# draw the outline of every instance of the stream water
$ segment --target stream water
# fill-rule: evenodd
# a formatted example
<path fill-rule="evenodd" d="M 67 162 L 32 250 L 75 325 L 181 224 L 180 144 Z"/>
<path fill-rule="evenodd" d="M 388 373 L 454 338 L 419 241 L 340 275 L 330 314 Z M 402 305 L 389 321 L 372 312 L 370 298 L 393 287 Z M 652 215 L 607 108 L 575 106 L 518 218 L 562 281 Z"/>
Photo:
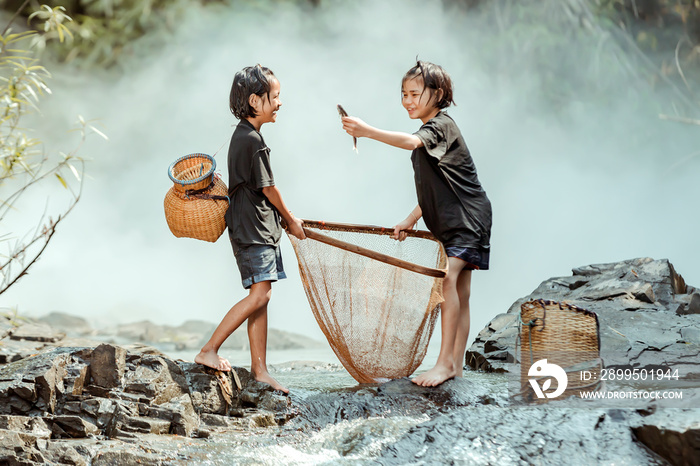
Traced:
<path fill-rule="evenodd" d="M 467 371 L 461 383 L 462 401 L 441 405 L 415 401 L 414 394 L 404 387 L 394 397 L 382 395 L 382 386 L 373 384 L 359 385 L 324 349 L 291 351 L 306 360 L 283 362 L 283 352 L 272 352 L 270 365 L 274 377 L 290 388 L 292 404 L 298 415 L 282 427 L 255 428 L 248 426 L 219 429 L 205 440 L 155 438 L 151 441 L 161 450 L 170 452 L 173 464 L 190 463 L 215 465 L 236 464 L 264 465 L 443 464 L 491 465 L 561 464 L 661 465 L 665 463 L 631 438 L 629 425 L 640 415 L 632 408 L 623 408 L 617 403 L 576 403 L 547 406 L 527 406 L 514 404 L 511 399 L 513 376 Z M 232 360 L 246 361 L 247 352 L 229 352 L 225 355 Z M 430 353 L 417 373 L 425 370 L 435 361 Z M 693 416 L 688 413 L 679 412 L 678 416 Z"/>

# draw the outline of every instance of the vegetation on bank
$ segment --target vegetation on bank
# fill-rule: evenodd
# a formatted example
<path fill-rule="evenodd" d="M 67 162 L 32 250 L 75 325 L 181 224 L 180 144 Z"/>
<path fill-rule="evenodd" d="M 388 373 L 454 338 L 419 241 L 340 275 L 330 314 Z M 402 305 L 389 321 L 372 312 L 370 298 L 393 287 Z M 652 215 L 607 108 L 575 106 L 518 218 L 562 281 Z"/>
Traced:
<path fill-rule="evenodd" d="M 80 198 L 82 190 L 83 159 L 77 155 L 79 147 L 69 153 L 47 154 L 40 139 L 33 136 L 32 130 L 24 125 L 27 116 L 38 111 L 41 97 L 51 92 L 46 81 L 50 75 L 46 68 L 39 63 L 38 52 L 54 39 L 64 43 L 72 34 L 66 26 L 70 19 L 62 7 L 43 6 L 28 16 L 29 21 L 41 26 L 40 31 L 30 30 L 16 32 L 11 28 L 12 21 L 2 27 L 0 35 L 0 246 L 6 246 L 7 254 L 0 254 L 0 295 L 25 275 L 45 250 L 56 231 L 58 225 L 73 208 Z M 51 179 L 55 180 L 70 193 L 70 203 L 56 218 L 48 217 L 44 205 L 21 205 L 21 200 L 33 191 L 43 189 L 44 182 Z M 18 231 L 17 222 L 11 220 L 18 209 L 29 209 L 31 215 L 36 215 L 36 223 L 26 231 Z M 87 132 L 97 130 L 79 116 L 79 130 L 84 138 Z"/>

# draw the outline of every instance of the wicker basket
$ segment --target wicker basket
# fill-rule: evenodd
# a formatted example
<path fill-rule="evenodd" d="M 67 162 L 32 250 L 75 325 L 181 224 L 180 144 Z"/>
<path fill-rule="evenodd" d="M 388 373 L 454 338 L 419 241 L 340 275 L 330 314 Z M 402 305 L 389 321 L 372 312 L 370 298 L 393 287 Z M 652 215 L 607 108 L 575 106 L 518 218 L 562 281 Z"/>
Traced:
<path fill-rule="evenodd" d="M 528 372 L 533 363 L 546 358 L 548 363 L 560 366 L 567 374 L 567 387 L 562 397 L 577 395 L 584 391 L 596 390 L 599 386 L 598 382 L 602 365 L 600 357 L 600 340 L 598 319 L 595 313 L 570 304 L 546 300 L 533 300 L 521 305 L 521 324 L 519 338 L 521 370 L 520 382 L 522 390 L 532 395 Z M 588 371 L 592 377 L 582 381 L 581 371 Z"/>
<path fill-rule="evenodd" d="M 170 165 L 168 172 L 169 177 L 174 183 L 174 188 L 181 192 L 185 192 L 189 190 L 200 190 L 206 188 L 212 183 L 216 166 L 215 159 L 207 154 L 195 153 L 181 157 Z"/>
<path fill-rule="evenodd" d="M 174 184 L 166 194 L 164 204 L 166 220 L 171 231 L 176 237 L 186 237 L 198 239 L 214 243 L 221 235 L 226 227 L 224 215 L 228 207 L 227 188 L 224 182 L 214 174 L 216 163 L 212 157 L 204 154 L 190 154 L 175 161 L 168 169 L 168 173 Z"/>

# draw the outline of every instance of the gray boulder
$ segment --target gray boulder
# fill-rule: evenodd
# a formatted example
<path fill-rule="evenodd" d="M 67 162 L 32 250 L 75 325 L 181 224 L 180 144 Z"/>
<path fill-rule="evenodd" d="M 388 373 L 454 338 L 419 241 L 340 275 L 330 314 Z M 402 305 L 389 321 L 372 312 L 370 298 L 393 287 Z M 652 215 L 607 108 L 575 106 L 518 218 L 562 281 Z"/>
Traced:
<path fill-rule="evenodd" d="M 498 315 L 480 332 L 466 354 L 465 364 L 475 370 L 498 371 L 517 371 L 516 341 L 519 335 L 520 307 L 526 301 L 541 299 L 569 303 L 596 313 L 600 323 L 601 355 L 607 367 L 623 367 L 646 368 L 670 367 L 691 380 L 700 376 L 700 340 L 698 332 L 700 325 L 700 315 L 688 311 L 699 293 L 695 288 L 688 286 L 669 261 L 641 258 L 614 263 L 589 265 L 573 269 L 571 277 L 556 277 L 545 281 L 528 296 L 518 299 L 505 314 Z"/>

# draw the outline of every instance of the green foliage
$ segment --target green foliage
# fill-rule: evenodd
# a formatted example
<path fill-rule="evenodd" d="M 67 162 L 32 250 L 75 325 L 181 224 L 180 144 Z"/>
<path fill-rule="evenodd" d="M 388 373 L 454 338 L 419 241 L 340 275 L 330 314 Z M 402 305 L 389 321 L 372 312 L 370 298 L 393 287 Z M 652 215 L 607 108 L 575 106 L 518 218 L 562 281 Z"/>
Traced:
<path fill-rule="evenodd" d="M 23 117 L 32 110 L 38 111 L 38 103 L 41 96 L 51 92 L 45 81 L 50 75 L 44 67 L 38 64 L 36 49 L 53 35 L 62 40 L 69 34 L 63 22 L 70 20 L 62 7 L 51 8 L 44 6 L 35 16 L 46 22 L 45 37 L 34 31 L 15 33 L 8 27 L 0 39 L 0 188 L 7 179 L 21 175 L 38 176 L 38 170 L 43 164 L 41 156 L 41 143 L 38 139 L 30 137 L 20 124 Z"/>
<path fill-rule="evenodd" d="M 133 55 L 135 42 L 149 32 L 171 29 L 188 0 L 74 0 L 70 2 L 59 2 L 67 5 L 67 12 L 74 20 L 68 25 L 55 25 L 57 34 L 69 36 L 65 42 L 61 40 L 50 45 L 51 52 L 61 60 L 80 64 L 86 66 L 96 66 L 107 67 L 115 65 L 125 55 Z"/>
<path fill-rule="evenodd" d="M 66 25 L 71 19 L 62 7 L 43 6 L 34 14 L 30 15 L 31 20 L 42 22 L 43 32 L 29 31 L 14 33 L 8 25 L 0 36 L 0 220 L 1 240 L 9 246 L 8 254 L 0 257 L 0 295 L 22 277 L 44 251 L 55 231 L 57 225 L 69 213 L 80 198 L 82 186 L 83 159 L 77 156 L 77 148 L 69 154 L 61 154 L 57 157 L 48 157 L 43 150 L 42 141 L 29 135 L 30 130 L 22 126 L 23 119 L 30 113 L 38 111 L 40 98 L 51 92 L 46 82 L 51 74 L 38 62 L 37 54 L 52 38 L 62 42 L 72 36 Z M 44 180 L 55 177 L 70 194 L 72 200 L 67 209 L 56 219 L 41 217 L 37 226 L 21 237 L 15 231 L 8 231 L 8 215 L 13 213 L 20 198 L 29 190 L 38 186 Z M 88 132 L 96 130 L 91 124 L 79 118 L 79 127 L 83 140 Z M 75 178 L 78 186 L 68 182 L 64 172 Z"/>

